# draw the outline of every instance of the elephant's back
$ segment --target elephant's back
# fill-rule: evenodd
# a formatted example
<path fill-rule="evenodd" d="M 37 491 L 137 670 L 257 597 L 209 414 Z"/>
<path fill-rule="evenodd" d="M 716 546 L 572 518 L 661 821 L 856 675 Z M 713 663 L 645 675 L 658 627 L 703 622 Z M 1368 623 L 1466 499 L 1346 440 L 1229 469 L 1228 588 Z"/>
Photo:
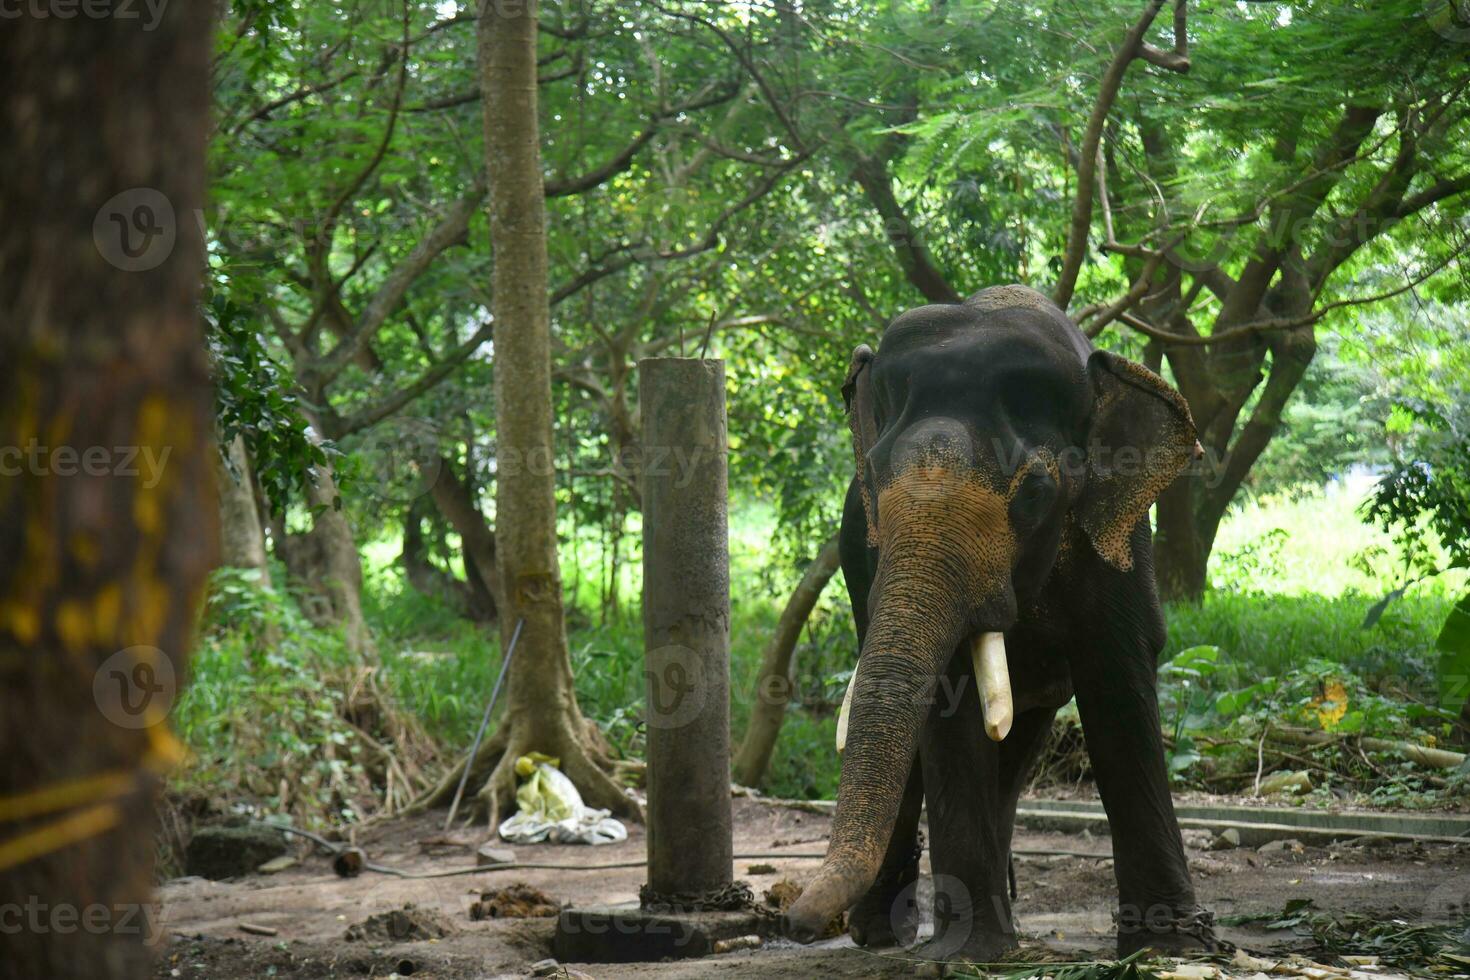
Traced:
<path fill-rule="evenodd" d="M 893 355 L 925 348 L 973 344 L 985 346 L 1003 338 L 1008 342 L 1019 341 L 1026 347 L 1042 347 L 1059 360 L 1084 365 L 1093 349 L 1092 344 L 1065 313 L 1047 296 L 1026 286 L 1010 284 L 987 287 L 958 304 L 932 304 L 905 311 L 892 321 L 885 332 L 880 347 L 880 355 Z"/>
<path fill-rule="evenodd" d="M 1094 347 L 1071 319 L 1046 295 L 1024 285 L 1008 284 L 989 287 L 975 293 L 966 299 L 962 305 L 979 313 L 978 323 L 997 325 L 1021 325 L 1035 330 L 1063 348 L 1075 354 L 1084 365 Z"/>

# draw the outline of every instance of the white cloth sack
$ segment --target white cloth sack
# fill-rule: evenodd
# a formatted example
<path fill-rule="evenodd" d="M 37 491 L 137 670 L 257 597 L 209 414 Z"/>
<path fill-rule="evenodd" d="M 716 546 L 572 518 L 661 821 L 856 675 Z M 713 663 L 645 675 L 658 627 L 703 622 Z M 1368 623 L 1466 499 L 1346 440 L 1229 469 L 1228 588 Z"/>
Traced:
<path fill-rule="evenodd" d="M 572 781 L 556 767 L 546 762 L 523 758 L 518 761 L 517 770 L 522 771 L 532 762 L 534 769 L 516 794 L 518 812 L 500 824 L 498 831 L 502 839 L 512 843 L 529 844 L 542 842 L 597 845 L 621 842 L 627 838 L 626 828 L 606 810 L 586 807 Z"/>

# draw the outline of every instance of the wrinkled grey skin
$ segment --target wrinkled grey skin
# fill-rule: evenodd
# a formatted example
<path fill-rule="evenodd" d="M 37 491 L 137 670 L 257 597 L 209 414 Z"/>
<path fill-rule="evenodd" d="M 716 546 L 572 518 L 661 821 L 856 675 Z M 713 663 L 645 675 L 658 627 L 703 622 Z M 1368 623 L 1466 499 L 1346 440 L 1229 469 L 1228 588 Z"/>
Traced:
<path fill-rule="evenodd" d="M 927 803 L 937 935 L 919 951 L 930 958 L 993 961 L 1016 945 L 1008 877 L 1016 800 L 1058 708 L 1076 694 L 1093 771 L 1111 823 L 1119 897 L 1118 952 L 1212 946 L 1208 915 L 1197 908 L 1169 792 L 1156 699 L 1156 663 L 1166 635 L 1154 581 L 1147 510 L 1197 451 L 1193 423 L 1179 394 L 1143 367 L 1097 350 L 1049 299 L 1022 286 L 988 288 L 960 304 L 925 306 L 900 315 L 885 331 L 878 353 L 858 348 L 845 387 L 858 467 L 844 509 L 840 550 L 861 646 L 831 845 L 823 867 L 787 916 L 787 935 L 810 942 L 837 911 L 850 908 L 850 933 L 862 945 L 908 944 L 915 937 L 918 815 Z M 1000 743 L 986 736 L 969 653 L 969 639 L 985 631 L 1004 632 L 1014 701 L 1015 725 Z"/>

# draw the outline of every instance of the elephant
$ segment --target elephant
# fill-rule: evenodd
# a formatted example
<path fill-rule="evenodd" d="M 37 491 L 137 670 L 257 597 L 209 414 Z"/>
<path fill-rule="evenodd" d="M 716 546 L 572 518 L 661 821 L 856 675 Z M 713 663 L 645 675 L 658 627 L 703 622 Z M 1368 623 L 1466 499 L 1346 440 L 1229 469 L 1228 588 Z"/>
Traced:
<path fill-rule="evenodd" d="M 920 815 L 927 803 L 936 935 L 916 951 L 921 957 L 993 962 L 1016 945 L 1010 848 L 1017 801 L 1058 710 L 1075 695 L 1093 772 L 1110 823 L 1118 897 L 1117 950 L 1215 948 L 1211 914 L 1197 905 L 1170 793 L 1157 705 L 1157 663 L 1166 631 L 1154 577 L 1148 511 L 1159 495 L 1201 453 L 1188 405 L 1179 393 L 1149 369 L 1099 348 L 1046 296 L 1021 285 L 987 287 L 961 303 L 928 305 L 902 313 L 885 328 L 878 351 L 857 347 L 843 389 L 856 460 L 841 519 L 840 554 L 861 650 L 837 729 L 842 764 L 829 848 L 819 871 L 784 917 L 788 937 L 810 943 L 845 909 L 851 936 L 860 946 L 908 945 L 915 940 Z"/>

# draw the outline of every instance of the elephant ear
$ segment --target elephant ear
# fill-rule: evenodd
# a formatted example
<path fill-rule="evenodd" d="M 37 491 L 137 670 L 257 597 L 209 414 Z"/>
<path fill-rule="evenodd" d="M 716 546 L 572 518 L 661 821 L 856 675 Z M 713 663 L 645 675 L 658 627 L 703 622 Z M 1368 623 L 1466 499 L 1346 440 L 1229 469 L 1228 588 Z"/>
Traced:
<path fill-rule="evenodd" d="M 1133 530 L 1159 496 L 1191 461 L 1202 454 L 1188 405 L 1180 393 L 1148 368 L 1100 349 L 1092 353 L 1086 365 L 1094 400 L 1088 438 L 1086 485 L 1075 509 L 1081 525 L 1097 552 L 1113 567 L 1127 571 L 1134 565 L 1129 541 Z"/>
<path fill-rule="evenodd" d="M 878 438 L 878 424 L 871 380 L 871 366 L 876 354 L 864 343 L 854 350 L 842 389 L 854 451 L 857 476 L 866 519 L 867 541 L 870 546 L 876 546 L 877 540 L 875 512 L 865 471 L 867 454 Z"/>

